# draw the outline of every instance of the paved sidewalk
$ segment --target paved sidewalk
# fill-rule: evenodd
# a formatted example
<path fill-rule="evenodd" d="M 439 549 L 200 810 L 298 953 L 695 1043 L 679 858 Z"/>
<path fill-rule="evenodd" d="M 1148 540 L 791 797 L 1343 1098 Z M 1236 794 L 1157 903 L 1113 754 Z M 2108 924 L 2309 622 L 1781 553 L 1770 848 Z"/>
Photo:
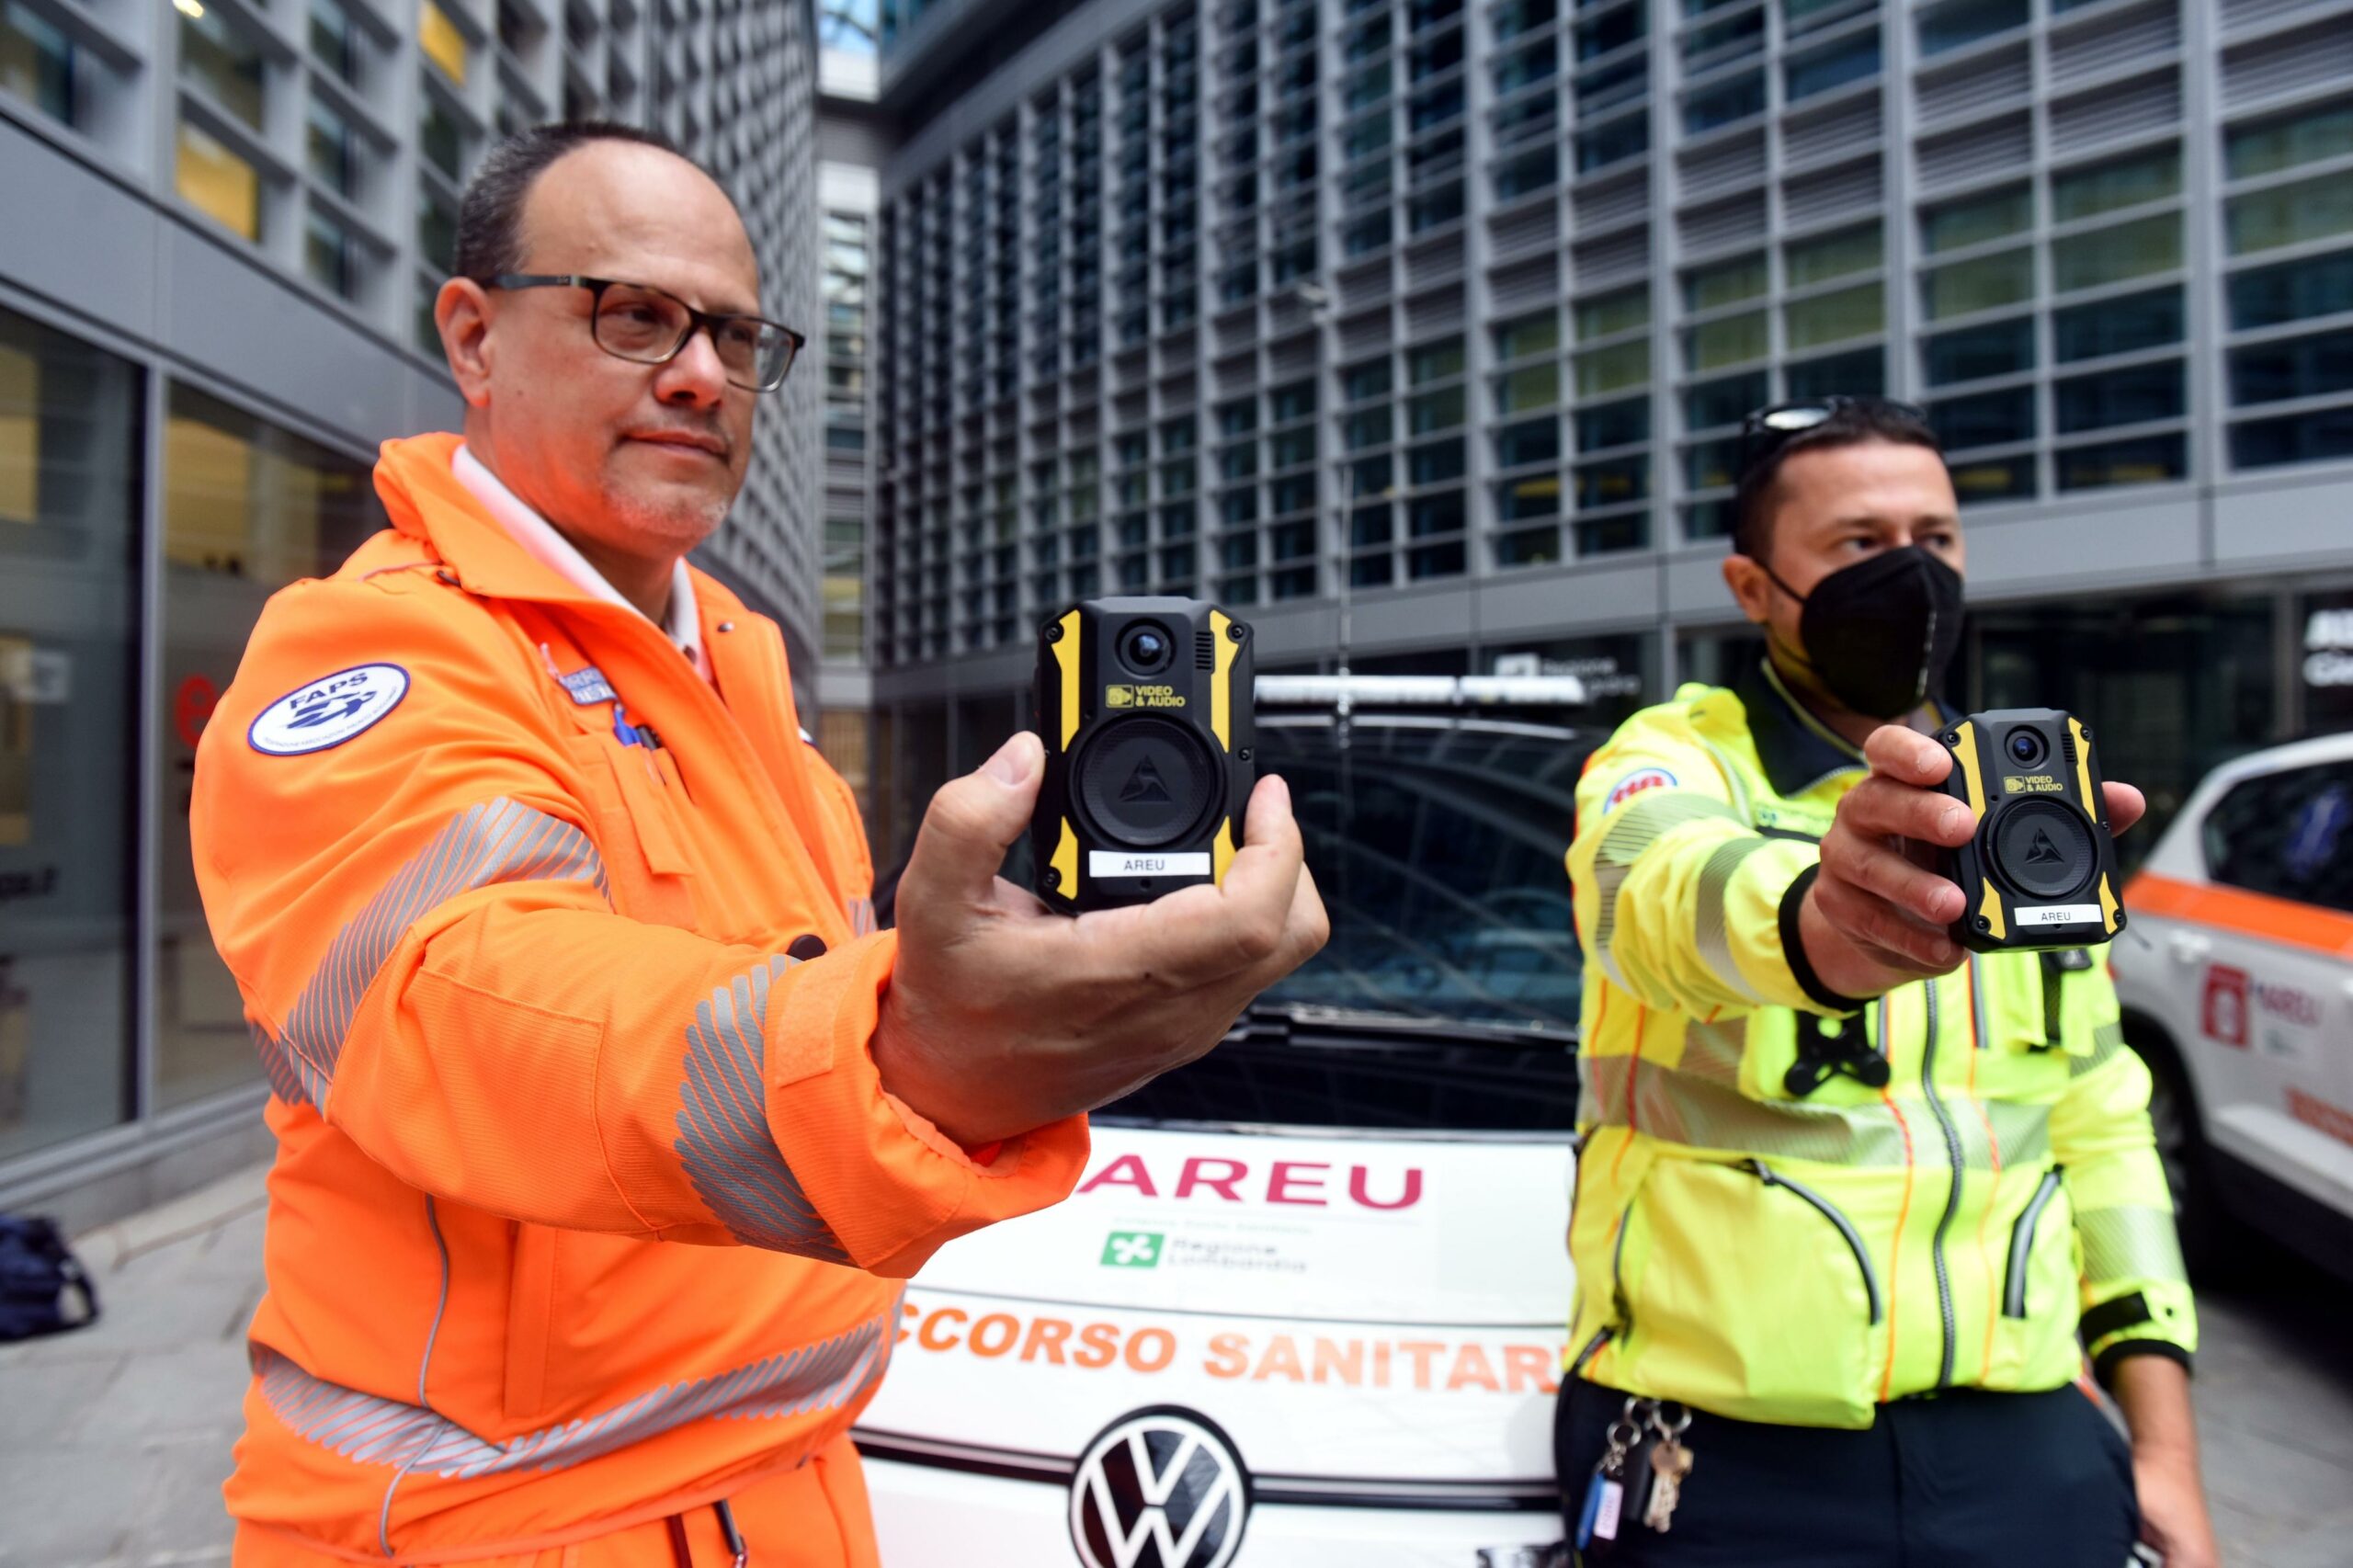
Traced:
<path fill-rule="evenodd" d="M 76 1240 L 77 1249 L 97 1277 L 106 1313 L 93 1329 L 0 1349 L 0 1568 L 167 1568 L 227 1562 L 231 1529 L 221 1499 L 245 1384 L 244 1334 L 261 1290 L 262 1172 L 258 1167 Z M 2224 1288 L 2201 1291 L 2202 1346 L 2196 1389 L 2210 1492 L 2226 1562 L 2235 1568 L 2345 1568 L 2353 1552 L 2353 1341 L 2342 1329 L 2353 1290 L 2295 1260 L 2263 1251 Z"/>
<path fill-rule="evenodd" d="M 244 1335 L 262 1290 L 263 1170 L 257 1167 L 76 1239 L 75 1248 L 95 1277 L 104 1311 L 91 1329 L 0 1347 L 0 1563 L 9 1568 L 159 1568 L 228 1562 L 231 1528 L 221 1499 L 247 1376 Z"/>

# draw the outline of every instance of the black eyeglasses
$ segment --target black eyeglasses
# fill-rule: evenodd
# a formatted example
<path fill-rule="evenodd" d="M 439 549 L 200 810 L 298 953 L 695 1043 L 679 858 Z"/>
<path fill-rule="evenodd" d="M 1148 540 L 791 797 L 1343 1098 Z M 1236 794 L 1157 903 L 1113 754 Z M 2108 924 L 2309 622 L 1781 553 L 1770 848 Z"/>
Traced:
<path fill-rule="evenodd" d="M 1928 422 L 1926 411 L 1914 403 L 1870 396 L 1834 394 L 1821 398 L 1776 404 L 1753 411 L 1744 418 L 1740 438 L 1740 479 L 1745 479 L 1798 437 L 1825 422 L 1841 410 L 1852 407 L 1878 408 L 1925 425 Z"/>
<path fill-rule="evenodd" d="M 585 276 L 502 274 L 476 281 L 506 291 L 543 288 L 581 288 L 592 293 L 591 335 L 597 347 L 616 358 L 653 366 L 666 363 L 682 352 L 697 330 L 709 332 L 729 383 L 756 392 L 773 392 L 782 383 L 806 337 L 792 329 L 755 315 L 708 313 L 655 287 Z"/>

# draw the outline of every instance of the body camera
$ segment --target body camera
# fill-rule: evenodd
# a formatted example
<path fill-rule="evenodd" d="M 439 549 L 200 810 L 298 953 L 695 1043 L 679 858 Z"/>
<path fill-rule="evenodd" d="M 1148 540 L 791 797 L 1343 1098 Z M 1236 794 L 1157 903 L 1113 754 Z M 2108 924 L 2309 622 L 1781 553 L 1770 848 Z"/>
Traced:
<path fill-rule="evenodd" d="M 1255 782 L 1251 630 L 1208 602 L 1172 597 L 1115 597 L 1082 602 L 1041 627 L 1032 712 L 1046 748 L 1046 769 L 1030 832 L 1036 892 L 1049 905 L 1066 914 L 1144 903 L 1187 885 L 1220 881 L 1242 840 L 1242 816 Z"/>
<path fill-rule="evenodd" d="M 1954 764 L 1943 790 L 1970 807 L 1978 827 L 1971 842 L 1942 856 L 1940 870 L 1964 891 L 1965 911 L 1949 932 L 1958 944 L 1976 951 L 2079 948 L 2110 941 L 2126 922 L 2119 899 L 2120 879 L 2089 730 L 2064 712 L 2045 708 L 1976 712 L 1939 732 L 1936 737 L 1953 753 Z"/>

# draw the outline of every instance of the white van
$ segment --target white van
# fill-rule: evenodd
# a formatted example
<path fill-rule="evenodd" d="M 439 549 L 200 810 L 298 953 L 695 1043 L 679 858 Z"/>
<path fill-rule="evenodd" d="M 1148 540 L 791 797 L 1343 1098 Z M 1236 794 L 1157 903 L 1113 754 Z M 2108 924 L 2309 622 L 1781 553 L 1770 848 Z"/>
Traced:
<path fill-rule="evenodd" d="M 2339 735 L 2257 752 L 2216 769 L 2196 790 L 2125 892 L 2131 921 L 2109 950 L 2130 1041 L 2150 1063 L 2155 1082 L 2151 1108 L 2192 1263 L 2215 1261 L 2239 1226 L 2265 1231 L 2327 1267 L 2353 1279 L 2353 735 Z"/>
<path fill-rule="evenodd" d="M 891 1374 L 859 1426 L 884 1562 L 895 1568 L 1536 1568 L 1561 1535 L 1550 1436 L 1572 1279 L 1566 1252 L 1580 967 L 1563 867 L 1578 768 L 1600 736 L 1569 728 L 1437 712 L 1342 716 L 1259 713 L 1261 765 L 1289 779 L 1335 934 L 1325 952 L 1260 1002 L 1218 1051 L 1097 1115 L 1088 1174 L 1064 1205 L 950 1244 L 908 1289 Z"/>

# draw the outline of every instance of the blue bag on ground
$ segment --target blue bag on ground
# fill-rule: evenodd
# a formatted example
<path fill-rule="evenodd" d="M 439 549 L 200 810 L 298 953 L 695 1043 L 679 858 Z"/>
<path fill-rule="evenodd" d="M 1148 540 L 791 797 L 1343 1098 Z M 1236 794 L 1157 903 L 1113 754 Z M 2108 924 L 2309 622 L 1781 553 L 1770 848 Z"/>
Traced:
<path fill-rule="evenodd" d="M 85 1269 L 73 1254 L 52 1221 L 46 1218 L 0 1215 L 0 1342 L 66 1331 L 96 1321 L 100 1312 L 96 1290 Z M 68 1297 L 79 1298 L 76 1304 L 69 1307 Z"/>

